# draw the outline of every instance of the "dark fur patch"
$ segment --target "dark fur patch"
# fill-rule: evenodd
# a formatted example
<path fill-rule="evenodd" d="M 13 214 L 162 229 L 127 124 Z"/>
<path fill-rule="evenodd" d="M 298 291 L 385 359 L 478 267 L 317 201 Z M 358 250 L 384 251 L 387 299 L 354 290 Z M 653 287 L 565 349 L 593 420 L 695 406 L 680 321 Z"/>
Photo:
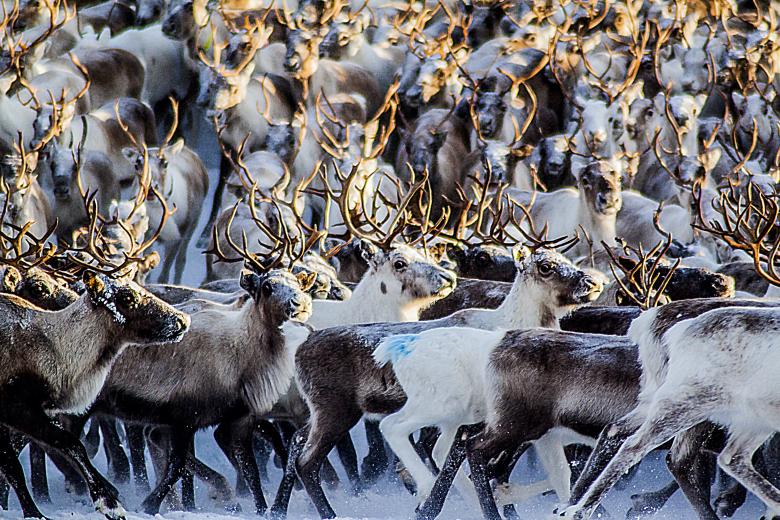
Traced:
<path fill-rule="evenodd" d="M 560 319 L 560 326 L 562 330 L 577 332 L 617 335 L 625 335 L 631 323 L 642 311 L 637 307 L 607 306 L 588 306 L 577 309 Z"/>

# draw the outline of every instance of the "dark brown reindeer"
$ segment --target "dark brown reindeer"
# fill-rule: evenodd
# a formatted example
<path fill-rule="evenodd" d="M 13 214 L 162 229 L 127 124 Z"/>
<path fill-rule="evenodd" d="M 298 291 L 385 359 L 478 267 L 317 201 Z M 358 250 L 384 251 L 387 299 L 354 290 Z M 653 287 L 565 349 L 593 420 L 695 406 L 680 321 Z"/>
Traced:
<path fill-rule="evenodd" d="M 18 339 L 7 339 L 6 377 L 24 383 L 22 387 L 12 384 L 5 387 L 3 393 L 6 404 L 1 422 L 6 427 L 27 435 L 35 441 L 58 453 L 74 466 L 83 475 L 98 510 L 110 518 L 122 518 L 124 511 L 119 503 L 117 490 L 95 470 L 80 442 L 51 418 L 50 413 L 80 413 L 90 406 L 97 395 L 113 362 L 129 344 L 165 343 L 179 341 L 189 326 L 189 318 L 151 295 L 134 283 L 113 279 L 109 275 L 88 269 L 82 274 L 86 292 L 70 305 L 59 311 L 44 311 L 15 296 L 10 296 L 4 301 L 7 333 L 26 339 L 20 353 L 13 352 Z M 3 471 L 22 501 L 23 512 L 26 517 L 39 517 L 43 516 L 29 497 L 21 468 L 7 434 L 8 430 L 3 430 Z M 100 270 L 115 275 L 122 266 L 101 264 Z M 18 331 L 20 319 L 27 321 L 23 334 Z M 51 355 L 57 355 L 59 361 L 52 366 Z M 44 351 L 32 347 L 36 344 L 46 346 Z M 71 261 L 71 255 L 66 253 L 62 260 Z"/>

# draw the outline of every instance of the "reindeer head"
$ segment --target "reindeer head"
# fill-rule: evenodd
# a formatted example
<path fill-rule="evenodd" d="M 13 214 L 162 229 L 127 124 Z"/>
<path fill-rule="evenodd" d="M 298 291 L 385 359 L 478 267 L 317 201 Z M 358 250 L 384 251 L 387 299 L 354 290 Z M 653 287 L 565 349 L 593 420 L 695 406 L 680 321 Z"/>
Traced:
<path fill-rule="evenodd" d="M 72 153 L 64 147 L 59 146 L 55 141 L 49 144 L 47 152 L 44 157 L 47 161 L 51 175 L 55 198 L 59 201 L 66 201 L 71 199 L 73 187 L 78 188 L 77 183 L 78 167 Z"/>
<path fill-rule="evenodd" d="M 318 68 L 320 52 L 319 48 L 322 38 L 318 32 L 302 29 L 294 29 L 289 32 L 286 44 L 286 51 L 284 64 L 285 70 L 292 74 L 299 79 L 306 79 L 312 76 Z"/>
<path fill-rule="evenodd" d="M 621 103 L 617 102 L 610 103 L 602 99 L 584 98 L 578 96 L 577 101 L 581 108 L 580 127 L 578 133 L 582 140 L 582 144 L 578 143 L 578 152 L 591 155 L 597 158 L 610 158 L 615 154 L 618 140 L 622 134 L 624 126 L 624 115 Z"/>
<path fill-rule="evenodd" d="M 165 10 L 166 4 L 165 0 L 145 0 L 137 2 L 136 17 L 136 25 L 141 26 L 145 26 L 159 20 Z"/>
<path fill-rule="evenodd" d="M 746 152 L 750 147 L 754 130 L 753 125 L 755 120 L 755 130 L 757 142 L 757 155 L 770 148 L 770 144 L 778 133 L 777 127 L 779 120 L 772 107 L 771 103 L 775 95 L 771 89 L 765 97 L 755 92 L 746 96 L 738 92 L 732 92 L 732 99 L 737 110 L 738 116 L 736 133 L 740 147 Z"/>
<path fill-rule="evenodd" d="M 539 249 L 531 254 L 519 248 L 516 252 L 516 265 L 518 281 L 522 281 L 524 293 L 533 294 L 540 298 L 551 300 L 556 307 L 566 307 L 591 302 L 598 298 L 604 287 L 603 280 L 577 267 L 569 260 L 561 254 L 553 250 Z"/>
<path fill-rule="evenodd" d="M 254 63 L 250 63 L 241 70 L 226 71 L 221 69 L 217 70 L 209 67 L 201 67 L 200 72 L 201 87 L 196 102 L 201 107 L 205 109 L 208 114 L 226 110 L 239 104 L 246 96 L 248 86 L 255 68 Z"/>
<path fill-rule="evenodd" d="M 378 285 L 377 289 L 384 295 L 391 295 L 398 299 L 402 307 L 407 306 L 421 307 L 447 296 L 455 289 L 457 277 L 454 273 L 441 267 L 431 258 L 415 248 L 402 244 L 396 244 L 385 250 L 381 250 L 375 247 L 363 250 L 369 268 L 367 275 L 371 274 L 375 275 Z"/>
<path fill-rule="evenodd" d="M 50 310 L 58 310 L 63 309 L 78 299 L 78 294 L 59 282 L 49 274 L 37 268 L 30 269 L 23 274 L 11 265 L 0 267 L 0 291 L 16 295 L 43 309 Z"/>
<path fill-rule="evenodd" d="M 83 279 L 87 293 L 94 307 L 108 313 L 116 324 L 124 330 L 123 339 L 128 342 L 140 344 L 178 342 L 189 328 L 190 318 L 151 294 L 134 282 L 113 279 L 105 275 L 88 270 L 84 272 Z"/>
<path fill-rule="evenodd" d="M 169 7 L 168 11 L 163 21 L 162 28 L 162 33 L 174 40 L 183 41 L 193 38 L 196 34 L 196 25 L 194 15 L 192 0 L 185 0 Z"/>
<path fill-rule="evenodd" d="M 243 289 L 248 292 L 261 312 L 266 323 L 281 326 L 286 320 L 306 321 L 311 314 L 312 308 L 311 297 L 303 291 L 309 289 L 315 278 L 314 273 L 301 273 L 294 275 L 284 269 L 272 269 L 266 273 L 260 274 L 244 268 L 240 277 L 240 284 Z"/>
<path fill-rule="evenodd" d="M 438 94 L 444 90 L 450 79 L 455 69 L 455 62 L 434 55 L 427 58 L 420 64 L 416 77 L 413 81 L 412 85 L 401 93 L 404 104 L 414 107 L 418 107 L 422 104 L 427 104 Z"/>
<path fill-rule="evenodd" d="M 506 92 L 501 92 L 495 91 L 497 81 L 495 77 L 489 77 L 480 83 L 476 95 L 476 100 L 473 107 L 475 123 L 482 137 L 489 139 L 495 138 L 501 129 L 508 107 L 504 99 Z"/>
<path fill-rule="evenodd" d="M 437 166 L 437 154 L 447 140 L 447 132 L 442 130 L 435 130 L 430 132 L 424 132 L 416 133 L 407 137 L 405 144 L 409 163 L 416 175 L 422 175 L 426 168 L 430 173 Z"/>
<path fill-rule="evenodd" d="M 297 153 L 299 144 L 297 136 L 301 131 L 299 127 L 296 127 L 295 122 L 291 123 L 281 123 L 271 122 L 268 126 L 268 131 L 262 145 L 262 148 L 276 154 L 285 164 L 291 165 Z"/>
<path fill-rule="evenodd" d="M 601 160 L 589 163 L 580 174 L 578 181 L 578 186 L 588 206 L 594 209 L 597 214 L 603 216 L 614 215 L 622 208 L 621 181 L 622 176 L 620 169 L 615 166 L 614 162 Z"/>
<path fill-rule="evenodd" d="M 365 260 L 372 255 L 375 250 L 375 246 L 364 239 L 354 238 L 347 243 L 337 243 L 330 239 L 326 241 L 326 249 L 334 252 L 330 257 L 331 264 L 337 271 L 338 279 L 348 283 L 358 283 L 368 269 L 368 262 Z"/>
<path fill-rule="evenodd" d="M 158 191 L 166 197 L 170 196 L 172 189 L 172 179 L 169 169 L 169 162 L 181 153 L 184 148 L 184 140 L 180 137 L 174 143 L 148 149 L 147 157 L 135 148 L 124 148 L 122 152 L 132 166 L 133 165 L 136 171 L 138 181 L 143 183 L 144 169 L 148 168 L 150 187 Z M 152 201 L 155 197 L 150 190 L 147 194 L 147 201 Z"/>
<path fill-rule="evenodd" d="M 568 157 L 570 153 L 566 136 L 562 135 L 544 137 L 535 148 L 531 158 L 532 163 L 536 165 L 538 173 L 542 181 L 548 189 L 554 189 L 555 187 L 566 186 L 569 181 L 573 181 L 571 174 L 570 162 Z"/>
<path fill-rule="evenodd" d="M 336 60 L 352 57 L 357 53 L 359 49 L 356 41 L 358 37 L 362 35 L 370 23 L 370 17 L 368 13 L 361 13 L 352 19 L 332 24 L 319 47 L 320 57 Z"/>
<path fill-rule="evenodd" d="M 671 301 L 695 298 L 726 298 L 735 296 L 735 279 L 722 273 L 717 273 L 705 268 L 697 267 L 681 267 L 675 269 L 664 291 Z M 670 266 L 659 266 L 659 274 L 663 279 Z"/>
<path fill-rule="evenodd" d="M 503 142 L 498 140 L 489 140 L 485 141 L 480 141 L 479 146 L 481 157 L 482 168 L 486 175 L 490 171 L 491 184 L 495 185 L 505 183 L 512 184 L 516 165 L 517 165 L 519 150 L 515 150 L 511 147 Z"/>
<path fill-rule="evenodd" d="M 457 272 L 460 277 L 492 280 L 510 282 L 514 280 L 517 270 L 514 256 L 505 247 L 487 244 L 472 246 L 453 246 L 448 248 L 448 256 L 454 260 L 457 266 Z"/>

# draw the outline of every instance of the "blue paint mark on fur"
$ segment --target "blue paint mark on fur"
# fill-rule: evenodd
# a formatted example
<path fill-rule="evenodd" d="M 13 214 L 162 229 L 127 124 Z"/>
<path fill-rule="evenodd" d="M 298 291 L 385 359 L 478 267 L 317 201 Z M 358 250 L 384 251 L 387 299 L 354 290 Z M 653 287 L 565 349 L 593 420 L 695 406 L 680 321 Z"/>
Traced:
<path fill-rule="evenodd" d="M 389 363 L 394 363 L 410 354 L 413 350 L 413 343 L 418 338 L 418 334 L 404 334 L 392 336 L 382 341 L 378 347 L 374 350 L 373 357 L 378 366 L 383 366 Z"/>

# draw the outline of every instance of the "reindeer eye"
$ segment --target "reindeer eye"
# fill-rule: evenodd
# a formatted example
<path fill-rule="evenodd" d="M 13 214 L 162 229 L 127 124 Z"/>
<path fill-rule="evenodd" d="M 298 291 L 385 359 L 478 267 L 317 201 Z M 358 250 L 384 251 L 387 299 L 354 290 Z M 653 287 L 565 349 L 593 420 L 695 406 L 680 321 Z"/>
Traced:
<path fill-rule="evenodd" d="M 270 297 L 273 293 L 273 287 L 271 283 L 267 282 L 266 282 L 261 286 L 261 290 L 264 297 Z"/>
<path fill-rule="evenodd" d="M 408 267 L 408 265 L 405 261 L 401 260 L 397 260 L 393 263 L 394 267 L 397 271 L 402 271 Z"/>
<path fill-rule="evenodd" d="M 553 270 L 552 266 L 550 264 L 546 263 L 541 263 L 538 267 L 538 271 L 543 277 L 547 277 L 551 275 Z"/>
<path fill-rule="evenodd" d="M 122 291 L 124 292 L 118 293 L 117 300 L 119 304 L 125 307 L 131 307 L 136 303 L 137 299 L 135 293 Z"/>

